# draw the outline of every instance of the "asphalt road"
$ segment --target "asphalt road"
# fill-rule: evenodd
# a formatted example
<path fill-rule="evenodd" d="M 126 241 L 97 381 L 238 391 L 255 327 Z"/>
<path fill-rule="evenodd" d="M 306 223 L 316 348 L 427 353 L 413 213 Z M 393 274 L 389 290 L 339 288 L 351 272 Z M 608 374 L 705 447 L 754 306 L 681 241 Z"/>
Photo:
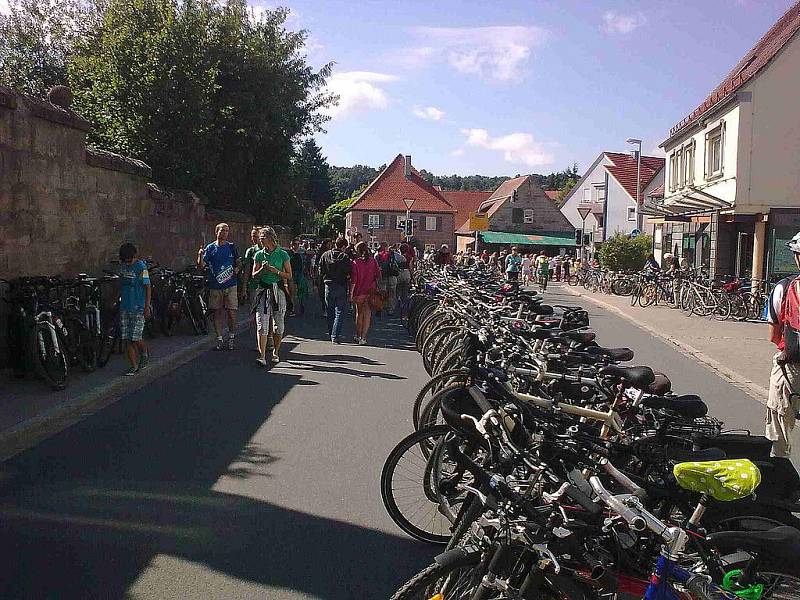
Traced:
<path fill-rule="evenodd" d="M 373 346 L 333 345 L 323 341 L 321 318 L 289 319 L 289 330 L 301 335 L 286 342 L 285 361 L 270 371 L 256 367 L 252 336 L 240 336 L 235 352 L 209 352 L 2 466 L 8 476 L 0 491 L 0 542 L 5 560 L 0 592 L 2 598 L 209 598 L 332 599 L 387 598 L 404 581 L 430 561 L 436 549 L 406 538 L 383 511 L 378 484 L 382 465 L 390 449 L 411 430 L 409 406 L 426 377 L 420 361 L 398 324 L 384 323 L 374 332 Z M 637 364 L 649 364 L 671 375 L 676 390 L 698 392 L 730 426 L 761 430 L 762 408 L 745 394 L 634 325 L 555 288 L 547 293 L 554 302 L 585 303 L 602 344 L 635 348 Z"/>

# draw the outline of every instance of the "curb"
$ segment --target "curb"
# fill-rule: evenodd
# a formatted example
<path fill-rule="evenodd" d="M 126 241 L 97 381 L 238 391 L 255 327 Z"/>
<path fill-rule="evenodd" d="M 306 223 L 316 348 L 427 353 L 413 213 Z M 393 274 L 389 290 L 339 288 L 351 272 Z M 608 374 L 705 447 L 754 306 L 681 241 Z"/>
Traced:
<path fill-rule="evenodd" d="M 195 358 L 213 346 L 217 339 L 212 335 L 208 335 L 158 360 L 153 360 L 143 372 L 132 378 L 119 376 L 81 395 L 58 404 L 35 416 L 0 432 L 0 462 L 5 461 L 35 446 L 48 438 L 93 415 L 127 395 L 145 386 Z M 247 328 L 250 321 L 249 317 L 238 322 L 237 334 Z"/>
<path fill-rule="evenodd" d="M 696 359 L 699 363 L 746 393 L 761 404 L 765 405 L 769 394 L 767 389 L 741 377 L 724 365 L 700 350 L 663 332 L 641 322 L 617 307 L 600 299 L 574 291 L 570 286 L 562 287 L 571 295 L 578 297 L 583 297 L 599 306 L 616 314 L 635 325 L 635 326 L 668 343 L 676 346 Z"/>

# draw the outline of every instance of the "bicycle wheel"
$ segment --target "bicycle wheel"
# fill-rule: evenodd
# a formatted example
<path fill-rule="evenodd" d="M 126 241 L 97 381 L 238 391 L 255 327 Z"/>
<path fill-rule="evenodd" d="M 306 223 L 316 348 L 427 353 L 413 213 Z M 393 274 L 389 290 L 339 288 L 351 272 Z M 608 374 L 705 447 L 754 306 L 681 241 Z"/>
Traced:
<path fill-rule="evenodd" d="M 115 316 L 103 333 L 101 338 L 97 363 L 99 367 L 105 367 L 115 349 L 121 345 L 118 316 Z"/>
<path fill-rule="evenodd" d="M 80 366 L 84 372 L 93 372 L 97 368 L 99 349 L 97 336 L 88 331 L 81 322 L 76 320 L 72 327 L 69 328 L 70 335 L 75 335 L 76 345 L 75 356 Z"/>
<path fill-rule="evenodd" d="M 414 432 L 405 438 L 391 451 L 384 464 L 381 476 L 381 494 L 384 506 L 392 520 L 404 531 L 416 539 L 435 544 L 446 544 L 451 536 L 449 520 L 439 512 L 439 505 L 425 490 L 432 485 L 429 461 L 433 447 L 452 431 L 449 426 L 443 425 Z"/>
<path fill-rule="evenodd" d="M 38 375 L 44 379 L 53 390 L 61 390 L 65 388 L 68 372 L 67 358 L 63 350 L 63 340 L 52 325 L 46 322 L 37 322 L 31 334 L 30 340 L 35 369 Z"/>
<path fill-rule="evenodd" d="M 440 373 L 432 378 L 422 387 L 415 400 L 412 409 L 412 418 L 415 430 L 419 429 L 419 425 L 421 409 L 429 394 L 434 395 L 445 386 L 461 381 L 466 382 L 468 374 L 461 370 L 454 370 Z"/>
<path fill-rule="evenodd" d="M 638 300 L 640 307 L 647 307 L 654 303 L 656 299 L 658 293 L 658 289 L 656 283 L 651 282 L 644 285 L 639 296 Z"/>
<path fill-rule="evenodd" d="M 195 294 L 192 302 L 191 302 L 197 324 L 201 334 L 204 335 L 208 334 L 208 313 L 207 304 L 201 292 Z"/>
<path fill-rule="evenodd" d="M 578 285 L 579 281 L 579 277 L 578 276 L 573 274 L 574 275 L 570 275 L 567 281 L 568 285 L 573 287 Z"/>
<path fill-rule="evenodd" d="M 713 316 L 718 320 L 726 320 L 731 317 L 732 310 L 732 306 L 728 295 L 722 291 L 712 292 L 712 296 L 716 303 L 712 311 Z"/>
<path fill-rule="evenodd" d="M 480 563 L 480 554 L 476 552 L 474 558 L 467 565 L 459 564 L 442 564 L 435 562 L 418 573 L 401 587 L 391 598 L 391 600 L 430 600 L 434 598 L 445 600 L 471 598 L 482 578 L 482 574 L 476 568 Z"/>

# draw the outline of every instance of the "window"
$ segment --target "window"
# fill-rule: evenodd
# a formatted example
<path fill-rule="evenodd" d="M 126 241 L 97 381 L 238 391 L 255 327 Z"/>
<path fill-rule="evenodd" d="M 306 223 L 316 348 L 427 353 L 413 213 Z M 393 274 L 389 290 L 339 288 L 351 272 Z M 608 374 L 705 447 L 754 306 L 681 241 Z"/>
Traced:
<path fill-rule="evenodd" d="M 706 179 L 721 176 L 723 171 L 723 140 L 724 124 L 720 124 L 717 128 L 706 134 L 706 144 L 705 173 Z"/>
<path fill-rule="evenodd" d="M 528 223 L 530 224 L 534 223 L 534 210 L 532 209 L 524 209 L 524 223 Z"/>
<path fill-rule="evenodd" d="M 595 202 L 604 202 L 606 194 L 605 193 L 605 185 L 594 185 Z"/>
<path fill-rule="evenodd" d="M 628 207 L 627 208 L 627 220 L 630 221 L 636 221 L 636 207 L 634 206 L 630 206 Z"/>
<path fill-rule="evenodd" d="M 368 214 L 368 228 L 373 229 L 380 227 L 380 214 Z"/>
<path fill-rule="evenodd" d="M 512 223 L 520 224 L 524 222 L 524 210 L 520 208 L 512 208 Z"/>
<path fill-rule="evenodd" d="M 425 244 L 425 252 L 435 252 L 436 248 L 437 247 L 433 244 Z"/>
<path fill-rule="evenodd" d="M 673 152 L 670 156 L 669 186 L 669 191 L 675 191 L 678 187 L 680 168 L 679 160 L 679 156 L 678 152 Z"/>
<path fill-rule="evenodd" d="M 695 141 L 684 147 L 683 152 L 683 163 L 681 168 L 682 174 L 682 182 L 681 180 L 682 187 L 693 185 L 694 180 Z"/>
<path fill-rule="evenodd" d="M 425 219 L 425 231 L 437 231 L 437 217 L 433 216 L 434 217 L 428 216 Z"/>
<path fill-rule="evenodd" d="M 583 191 L 583 203 L 587 203 L 591 202 L 591 190 L 588 188 L 584 188 Z"/>

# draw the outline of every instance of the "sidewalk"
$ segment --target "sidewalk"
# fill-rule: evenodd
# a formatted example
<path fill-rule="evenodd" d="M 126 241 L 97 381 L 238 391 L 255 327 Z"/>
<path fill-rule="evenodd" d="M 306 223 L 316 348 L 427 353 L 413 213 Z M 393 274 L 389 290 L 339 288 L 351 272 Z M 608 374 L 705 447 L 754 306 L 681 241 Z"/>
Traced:
<path fill-rule="evenodd" d="M 106 366 L 91 373 L 85 373 L 77 366 L 71 367 L 66 390 L 52 391 L 47 384 L 31 375 L 21 379 L 15 379 L 10 369 L 0 370 L 0 462 L 17 454 L 58 433 L 115 402 L 123 396 L 168 373 L 213 346 L 215 338 L 212 326 L 208 336 L 195 336 L 182 333 L 172 336 L 146 340 L 150 353 L 150 362 L 147 368 L 133 377 L 123 376 L 129 365 L 125 354 L 114 354 Z M 239 316 L 239 331 L 250 322 L 248 311 L 241 310 Z"/>
<path fill-rule="evenodd" d="M 723 321 L 694 316 L 689 317 L 680 311 L 663 306 L 653 306 L 645 308 L 630 305 L 630 298 L 591 292 L 579 286 L 573 287 L 561 283 L 564 290 L 573 295 L 583 297 L 600 306 L 616 313 L 657 337 L 675 345 L 717 374 L 728 380 L 764 405 L 767 398 L 767 387 L 775 348 L 767 339 L 767 326 L 763 323 Z"/>

